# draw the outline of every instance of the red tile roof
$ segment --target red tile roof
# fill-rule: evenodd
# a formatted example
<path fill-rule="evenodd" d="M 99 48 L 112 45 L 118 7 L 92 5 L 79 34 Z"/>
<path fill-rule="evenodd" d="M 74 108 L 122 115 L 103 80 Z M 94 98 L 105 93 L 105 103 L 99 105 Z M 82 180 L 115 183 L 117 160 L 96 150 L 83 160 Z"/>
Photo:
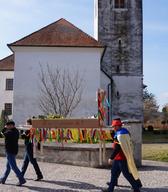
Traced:
<path fill-rule="evenodd" d="M 13 43 L 7 45 L 10 47 L 11 46 L 41 46 L 60 47 L 103 47 L 103 45 L 101 44 L 96 40 L 92 37 L 87 34 L 66 20 L 65 19 L 61 19 L 57 21 L 33 33 Z"/>
<path fill-rule="evenodd" d="M 0 71 L 14 71 L 14 54 L 11 55 L 6 57 L 0 60 Z"/>

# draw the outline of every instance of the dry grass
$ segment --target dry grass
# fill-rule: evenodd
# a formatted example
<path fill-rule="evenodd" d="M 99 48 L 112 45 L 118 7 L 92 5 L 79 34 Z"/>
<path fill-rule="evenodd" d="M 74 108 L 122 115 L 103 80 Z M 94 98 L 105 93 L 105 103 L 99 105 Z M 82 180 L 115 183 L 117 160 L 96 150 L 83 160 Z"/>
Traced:
<path fill-rule="evenodd" d="M 160 143 L 156 144 L 156 143 L 154 144 L 143 144 L 142 147 L 142 158 L 146 160 L 150 160 L 161 161 L 168 162 L 168 143 L 164 144 L 166 143 Z"/>

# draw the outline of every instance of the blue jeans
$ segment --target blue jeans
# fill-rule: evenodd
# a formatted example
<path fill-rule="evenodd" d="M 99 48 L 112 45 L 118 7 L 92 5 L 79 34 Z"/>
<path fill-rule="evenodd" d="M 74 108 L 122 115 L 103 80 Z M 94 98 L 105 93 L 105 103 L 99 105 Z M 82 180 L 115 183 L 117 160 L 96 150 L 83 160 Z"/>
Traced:
<path fill-rule="evenodd" d="M 6 152 L 7 161 L 6 165 L 6 169 L 3 176 L 1 177 L 1 181 L 5 183 L 6 180 L 11 170 L 12 169 L 15 173 L 18 178 L 20 183 L 24 183 L 25 181 L 25 180 L 22 174 L 18 168 L 16 162 L 16 155 L 12 154 Z"/>
<path fill-rule="evenodd" d="M 33 145 L 32 143 L 28 143 L 27 145 L 26 143 L 26 150 L 23 163 L 21 170 L 23 176 L 24 175 L 26 171 L 30 161 L 31 165 L 32 164 L 36 173 L 37 177 L 38 178 L 42 177 L 42 174 L 38 165 L 36 158 L 33 157 Z"/>
<path fill-rule="evenodd" d="M 133 177 L 132 174 L 130 174 L 128 169 L 127 162 L 126 160 L 114 160 L 112 164 L 111 173 L 111 179 L 109 187 L 109 192 L 113 192 L 114 190 L 115 184 L 117 183 L 118 175 L 120 174 L 117 174 L 121 171 L 122 172 L 124 176 L 128 181 L 131 185 L 133 189 L 138 191 L 139 189 L 139 187 L 136 181 Z"/>

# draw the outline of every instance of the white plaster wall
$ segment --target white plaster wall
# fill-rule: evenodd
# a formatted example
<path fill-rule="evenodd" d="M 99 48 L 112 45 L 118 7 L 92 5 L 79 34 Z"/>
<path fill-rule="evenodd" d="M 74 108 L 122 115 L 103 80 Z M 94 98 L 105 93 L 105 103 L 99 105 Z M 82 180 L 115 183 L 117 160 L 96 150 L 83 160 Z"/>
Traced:
<path fill-rule="evenodd" d="M 14 72 L 12 71 L 0 71 L 0 114 L 1 112 L 4 108 L 4 103 L 13 103 L 13 91 L 11 90 L 6 90 L 6 79 L 12 79 L 14 76 Z M 12 114 L 11 116 L 8 117 L 11 118 L 12 118 Z"/>
<path fill-rule="evenodd" d="M 74 112 L 73 117 L 85 117 L 90 116 L 97 113 L 96 91 L 100 86 L 100 61 L 102 49 L 92 48 L 48 48 L 29 48 L 31 47 L 24 48 L 14 47 L 15 55 L 15 64 L 14 99 L 14 119 L 17 124 L 24 123 L 27 118 L 36 115 L 42 114 L 38 106 L 39 87 L 38 85 L 39 81 L 38 76 L 39 74 L 40 64 L 43 66 L 48 64 L 53 68 L 57 64 L 63 68 L 67 68 L 73 72 L 74 71 L 78 70 L 83 77 L 85 83 L 84 94 L 81 102 L 79 106 Z"/>
<path fill-rule="evenodd" d="M 113 103 L 113 110 L 115 110 L 115 105 L 119 105 L 119 107 L 120 111 L 117 112 L 121 113 L 126 113 L 126 112 L 131 114 L 131 112 L 133 109 L 135 114 L 142 113 L 143 102 L 142 101 L 142 78 L 139 76 L 113 76 L 113 90 L 114 92 L 113 99 L 117 102 Z M 117 101 L 116 94 L 118 90 L 119 96 L 118 103 Z M 135 117 L 132 116 L 132 118 L 130 115 L 130 119 Z M 143 119 L 138 119 L 141 120 Z M 140 114 L 139 115 L 140 117 Z"/>
<path fill-rule="evenodd" d="M 108 76 L 106 76 L 104 72 L 101 71 L 101 77 L 100 75 L 101 79 L 100 77 L 101 81 L 101 88 L 105 90 L 106 92 L 107 90 L 107 86 L 110 82 L 110 78 L 109 80 Z"/>

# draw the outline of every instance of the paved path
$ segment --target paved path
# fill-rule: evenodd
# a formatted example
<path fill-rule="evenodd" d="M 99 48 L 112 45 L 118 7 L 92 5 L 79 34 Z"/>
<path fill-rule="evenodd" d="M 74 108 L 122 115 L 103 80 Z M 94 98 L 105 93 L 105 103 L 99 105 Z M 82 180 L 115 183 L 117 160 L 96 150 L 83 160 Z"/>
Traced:
<path fill-rule="evenodd" d="M 39 164 L 43 172 L 45 179 L 39 182 L 36 182 L 33 180 L 36 176 L 33 169 L 32 165 L 30 165 L 27 171 L 25 176 L 27 181 L 25 185 L 21 187 L 14 186 L 17 182 L 17 178 L 15 176 L 13 172 L 11 172 L 6 182 L 4 185 L 0 184 L 0 192 L 23 192 L 21 191 L 28 192 L 100 192 L 102 187 L 106 187 L 106 181 L 108 181 L 110 177 L 110 170 L 106 169 L 99 169 L 84 167 L 64 165 L 59 164 L 47 163 L 40 162 Z M 158 163 L 150 161 L 143 161 L 143 166 L 139 170 L 141 179 L 144 186 L 142 189 L 142 192 L 168 192 L 168 163 Z M 129 185 L 122 175 L 121 175 L 119 179 L 119 183 L 121 187 L 115 189 L 115 192 L 127 192 L 131 191 Z M 3 173 L 5 165 L 6 159 L 0 156 L 0 176 Z M 22 160 L 17 160 L 18 166 L 21 167 Z"/>

